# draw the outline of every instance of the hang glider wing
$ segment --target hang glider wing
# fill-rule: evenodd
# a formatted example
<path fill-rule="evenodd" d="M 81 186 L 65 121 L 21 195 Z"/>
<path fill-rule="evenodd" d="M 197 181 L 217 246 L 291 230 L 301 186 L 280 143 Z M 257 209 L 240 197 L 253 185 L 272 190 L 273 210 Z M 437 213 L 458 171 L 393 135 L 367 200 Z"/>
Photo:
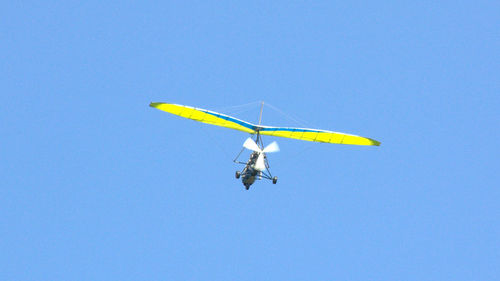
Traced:
<path fill-rule="evenodd" d="M 311 129 L 300 128 L 286 127 L 280 127 L 260 126 L 260 134 L 265 135 L 283 137 L 316 142 L 331 143 L 339 144 L 379 146 L 380 142 L 369 138 L 337 132 L 329 131 L 325 130 Z"/>
<path fill-rule="evenodd" d="M 166 112 L 186 118 L 205 123 L 219 126 L 238 130 L 252 134 L 256 133 L 255 128 L 256 126 L 250 123 L 230 116 L 215 112 L 203 109 L 186 106 L 182 105 L 163 103 L 150 103 L 150 106 Z"/>
<path fill-rule="evenodd" d="M 150 103 L 150 106 L 166 112 L 186 118 L 205 123 L 219 126 L 238 130 L 252 134 L 256 134 L 258 130 L 261 135 L 265 135 L 289 138 L 309 141 L 340 144 L 357 145 L 364 145 L 379 146 L 380 142 L 369 138 L 337 132 L 315 129 L 287 127 L 258 126 L 248 122 L 223 114 L 203 109 L 188 106 L 164 103 Z"/>

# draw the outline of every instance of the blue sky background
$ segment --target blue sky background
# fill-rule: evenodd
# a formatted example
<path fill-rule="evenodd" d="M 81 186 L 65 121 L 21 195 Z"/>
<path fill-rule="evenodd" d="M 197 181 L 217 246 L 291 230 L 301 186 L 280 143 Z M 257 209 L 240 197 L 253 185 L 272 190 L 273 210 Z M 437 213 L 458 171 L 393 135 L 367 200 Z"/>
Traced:
<path fill-rule="evenodd" d="M 0 160 L 0 280 L 498 280 L 500 276 L 499 138 L 500 82 L 500 5 L 498 1 L 390 1 L 380 3 L 359 1 L 234 1 L 122 2 L 84 1 L 7 1 L 0 10 Z M 259 181 L 248 191 L 233 177 L 238 166 L 232 163 L 247 134 L 186 120 L 148 107 L 150 101 L 170 102 L 218 110 L 255 123 L 260 106 L 256 103 L 240 108 L 228 107 L 264 100 L 312 127 L 362 135 L 382 141 L 381 147 L 361 147 L 299 142 L 295 140 L 265 138 L 266 143 L 276 139 L 283 151 L 270 157 L 272 172 L 279 177 L 278 185 Z M 299 125 L 266 106 L 262 123 L 269 125 Z"/>

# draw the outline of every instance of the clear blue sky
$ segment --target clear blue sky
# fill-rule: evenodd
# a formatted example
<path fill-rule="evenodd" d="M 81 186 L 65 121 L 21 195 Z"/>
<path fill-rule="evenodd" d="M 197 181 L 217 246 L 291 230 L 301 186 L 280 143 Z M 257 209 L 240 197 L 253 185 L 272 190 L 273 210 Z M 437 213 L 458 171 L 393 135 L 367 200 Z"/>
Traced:
<path fill-rule="evenodd" d="M 500 280 L 500 179 L 499 175 L 500 47 L 500 5 L 498 1 L 397 1 L 379 3 L 359 1 L 254 1 L 192 1 L 164 2 L 127 1 L 119 3 L 98 1 L 6 1 L 0 12 L 0 161 L 0 280 Z M 265 138 L 266 143 L 276 139 L 283 151 L 270 157 L 273 173 L 279 176 L 278 185 L 259 181 L 248 192 L 233 176 L 238 167 L 232 162 L 247 134 L 194 122 L 147 107 L 150 101 L 170 102 L 217 110 L 262 99 L 315 127 L 370 137 L 383 142 L 379 148 L 306 143 L 295 140 Z M 266 106 L 263 119 L 265 125 L 294 125 L 278 114 Z M 255 105 L 237 117 L 256 121 L 260 106 Z"/>

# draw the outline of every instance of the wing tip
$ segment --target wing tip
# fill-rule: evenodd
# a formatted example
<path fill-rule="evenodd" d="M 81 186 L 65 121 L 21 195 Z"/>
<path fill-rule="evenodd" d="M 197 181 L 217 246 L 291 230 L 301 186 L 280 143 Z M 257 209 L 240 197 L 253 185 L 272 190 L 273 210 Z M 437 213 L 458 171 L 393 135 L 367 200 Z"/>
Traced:
<path fill-rule="evenodd" d="M 152 107 L 156 108 L 160 105 L 164 103 L 158 102 L 150 102 L 149 106 Z"/>
<path fill-rule="evenodd" d="M 371 142 L 370 145 L 375 146 L 380 146 L 381 144 L 382 143 L 378 141 L 373 139 L 368 138 L 369 141 Z"/>

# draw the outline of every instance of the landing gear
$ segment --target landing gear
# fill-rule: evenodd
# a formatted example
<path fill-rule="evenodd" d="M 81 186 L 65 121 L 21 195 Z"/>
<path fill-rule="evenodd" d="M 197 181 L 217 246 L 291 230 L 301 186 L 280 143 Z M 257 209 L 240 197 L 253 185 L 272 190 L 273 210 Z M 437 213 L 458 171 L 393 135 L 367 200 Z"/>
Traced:
<path fill-rule="evenodd" d="M 273 184 L 276 184 L 278 179 L 276 175 L 275 178 L 274 176 L 272 180 Z"/>
<path fill-rule="evenodd" d="M 236 179 L 239 179 L 241 174 L 240 171 L 236 171 L 235 175 Z"/>

